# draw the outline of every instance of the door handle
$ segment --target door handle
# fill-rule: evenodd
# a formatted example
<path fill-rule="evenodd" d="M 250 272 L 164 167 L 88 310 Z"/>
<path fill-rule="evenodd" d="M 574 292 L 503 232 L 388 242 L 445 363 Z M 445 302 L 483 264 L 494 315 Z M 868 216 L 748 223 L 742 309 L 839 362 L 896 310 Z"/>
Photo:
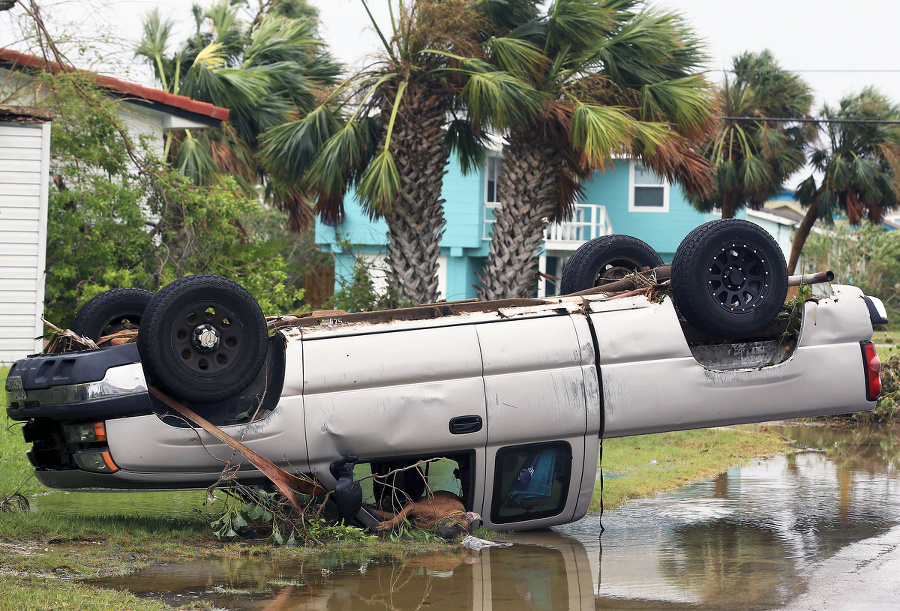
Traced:
<path fill-rule="evenodd" d="M 470 415 L 468 416 L 462 416 L 451 418 L 449 425 L 450 434 L 461 434 L 474 433 L 480 431 L 483 426 L 483 421 L 480 415 Z"/>

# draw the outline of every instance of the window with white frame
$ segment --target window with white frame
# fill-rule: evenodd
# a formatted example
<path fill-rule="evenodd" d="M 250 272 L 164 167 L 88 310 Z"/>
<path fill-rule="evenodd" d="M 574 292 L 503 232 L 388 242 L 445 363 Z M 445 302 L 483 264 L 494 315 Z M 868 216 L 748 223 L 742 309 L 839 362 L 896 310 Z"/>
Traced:
<path fill-rule="evenodd" d="M 502 158 L 498 156 L 492 155 L 487 157 L 486 164 L 485 199 L 485 203 L 495 207 L 500 205 L 498 193 L 498 185 L 499 177 L 502 167 Z"/>
<path fill-rule="evenodd" d="M 669 212 L 669 186 L 666 180 L 636 161 L 632 161 L 630 169 L 629 211 L 644 212 Z"/>
<path fill-rule="evenodd" d="M 486 160 L 485 177 L 485 205 L 483 211 L 483 240 L 489 240 L 495 219 L 494 212 L 501 205 L 498 192 L 499 178 L 502 167 L 502 157 L 495 155 L 489 155 Z"/>

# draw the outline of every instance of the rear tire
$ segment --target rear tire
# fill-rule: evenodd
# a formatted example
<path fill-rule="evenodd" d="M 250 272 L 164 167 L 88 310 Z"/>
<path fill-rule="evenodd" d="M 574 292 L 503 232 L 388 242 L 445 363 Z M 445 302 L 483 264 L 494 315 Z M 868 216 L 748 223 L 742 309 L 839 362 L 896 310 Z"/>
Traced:
<path fill-rule="evenodd" d="M 123 323 L 127 321 L 133 325 L 139 326 L 146 308 L 154 296 L 151 292 L 137 288 L 114 288 L 99 294 L 88 301 L 79 309 L 70 327 L 72 331 L 96 342 L 101 337 L 115 333 L 123 328 Z"/>
<path fill-rule="evenodd" d="M 144 370 L 150 382 L 176 397 L 199 403 L 209 403 L 227 399 L 241 392 L 253 381 L 265 362 L 267 346 L 267 330 L 264 316 L 255 299 L 240 285 L 228 279 L 213 275 L 195 275 L 176 280 L 159 291 L 147 307 L 138 338 L 138 346 Z"/>
<path fill-rule="evenodd" d="M 781 310 L 787 294 L 788 280 L 787 266 L 781 249 L 772 236 L 759 226 L 741 219 L 723 219 L 704 224 L 690 232 L 678 247 L 672 264 L 671 283 L 674 302 L 682 316 L 695 327 L 726 339 L 741 339 L 758 333 L 770 325 Z"/>
<path fill-rule="evenodd" d="M 613 234 L 596 238 L 580 246 L 569 258 L 563 270 L 560 286 L 560 294 L 564 295 L 588 289 L 621 279 L 627 275 L 646 267 L 654 268 L 663 264 L 662 259 L 654 249 L 643 241 L 630 236 Z"/>

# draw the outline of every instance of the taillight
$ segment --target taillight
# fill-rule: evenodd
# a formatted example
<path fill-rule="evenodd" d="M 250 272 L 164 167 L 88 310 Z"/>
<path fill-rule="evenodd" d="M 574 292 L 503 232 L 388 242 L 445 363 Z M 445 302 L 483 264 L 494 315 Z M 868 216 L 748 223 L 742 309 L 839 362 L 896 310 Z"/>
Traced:
<path fill-rule="evenodd" d="M 867 399 L 870 401 L 875 401 L 881 393 L 882 387 L 880 378 L 881 364 L 880 360 L 876 352 L 875 345 L 870 341 L 863 341 L 861 344 L 865 369 L 866 379 L 866 387 Z"/>

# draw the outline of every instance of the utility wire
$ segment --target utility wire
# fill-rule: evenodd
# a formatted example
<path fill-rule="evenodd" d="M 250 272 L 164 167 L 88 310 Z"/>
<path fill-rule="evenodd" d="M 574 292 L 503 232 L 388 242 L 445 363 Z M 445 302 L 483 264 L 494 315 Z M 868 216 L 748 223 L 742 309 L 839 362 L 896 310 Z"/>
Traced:
<path fill-rule="evenodd" d="M 726 116 L 719 118 L 726 121 L 747 122 L 773 122 L 796 123 L 825 123 L 848 124 L 898 125 L 900 125 L 900 120 L 874 120 L 852 119 L 824 119 L 802 118 L 783 118 L 761 117 L 730 117 Z"/>

